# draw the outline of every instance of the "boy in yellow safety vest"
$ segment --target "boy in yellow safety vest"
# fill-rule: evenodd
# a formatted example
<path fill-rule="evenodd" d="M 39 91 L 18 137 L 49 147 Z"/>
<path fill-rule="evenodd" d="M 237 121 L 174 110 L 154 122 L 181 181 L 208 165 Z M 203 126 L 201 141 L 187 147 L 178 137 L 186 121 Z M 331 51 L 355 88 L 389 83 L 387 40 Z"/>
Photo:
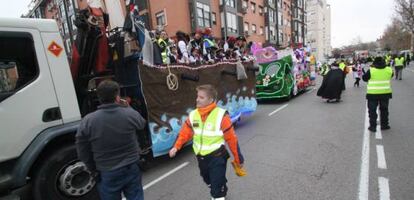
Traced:
<path fill-rule="evenodd" d="M 237 176 L 244 176 L 246 174 L 242 167 L 244 162 L 244 159 L 240 151 L 236 135 L 230 118 L 226 110 L 218 107 L 215 102 L 217 95 L 216 89 L 211 85 L 202 85 L 197 87 L 197 100 L 196 98 L 197 109 L 190 112 L 189 117 L 184 123 L 174 146 L 169 153 L 169 157 L 174 157 L 176 154 L 188 141 L 193 140 L 193 150 L 196 155 L 201 175 L 204 181 L 211 189 L 210 193 L 213 199 L 220 200 L 224 200 L 227 193 L 226 167 L 229 156 L 225 146 L 226 142 L 234 157 L 234 161 L 232 163 L 236 170 Z"/>

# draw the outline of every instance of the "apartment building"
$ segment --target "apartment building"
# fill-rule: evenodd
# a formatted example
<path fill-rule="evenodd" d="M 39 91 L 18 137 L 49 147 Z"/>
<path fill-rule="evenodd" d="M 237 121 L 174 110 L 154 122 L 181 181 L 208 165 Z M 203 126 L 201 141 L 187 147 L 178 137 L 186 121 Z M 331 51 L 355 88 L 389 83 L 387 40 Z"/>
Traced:
<path fill-rule="evenodd" d="M 330 5 L 326 4 L 326 0 L 308 0 L 308 11 L 307 15 L 308 15 L 307 21 L 308 29 L 307 37 L 308 39 L 308 43 L 311 48 L 312 53 L 315 55 L 317 60 L 323 60 L 327 58 L 330 54 L 331 50 L 330 21 Z"/>
<path fill-rule="evenodd" d="M 135 4 L 138 6 L 140 17 L 144 22 L 147 29 L 165 29 L 168 35 L 173 36 L 179 30 L 184 32 L 191 33 L 198 29 L 212 28 L 213 37 L 222 38 L 233 36 L 236 37 L 241 35 L 245 36 L 248 41 L 260 42 L 265 45 L 271 45 L 281 49 L 290 46 L 300 46 L 295 44 L 304 42 L 305 38 L 306 26 L 304 22 L 305 6 L 305 0 L 134 0 Z M 31 8 L 26 17 L 39 18 L 47 18 L 56 19 L 60 28 L 62 36 L 64 40 L 66 49 L 69 53 L 71 44 L 76 37 L 76 28 L 73 24 L 76 10 L 87 8 L 87 0 L 33 0 L 31 3 Z M 103 3 L 104 11 L 114 10 L 113 5 L 115 1 L 122 11 L 117 17 L 125 17 L 127 10 L 124 0 L 101 0 Z M 296 18 L 292 18 L 292 14 L 296 14 Z M 111 21 L 113 15 L 109 12 Z"/>
<path fill-rule="evenodd" d="M 247 35 L 248 40 L 263 43 L 261 44 L 266 43 L 265 30 L 266 32 L 265 23 L 265 5 L 264 0 L 242 0 L 242 11 L 240 11 L 244 14 L 243 19 L 243 25 L 244 35 Z"/>
<path fill-rule="evenodd" d="M 214 37 L 223 38 L 232 36 L 235 37 L 243 35 L 250 41 L 265 42 L 265 34 L 264 5 L 263 0 L 150 0 L 145 9 L 149 10 L 151 29 L 165 29 L 168 35 L 174 35 L 176 31 L 180 30 L 189 33 L 195 32 L 195 30 L 200 29 L 211 28 Z"/>
<path fill-rule="evenodd" d="M 280 46 L 281 48 L 285 48 L 291 46 L 291 37 L 292 31 L 291 27 L 292 13 L 291 8 L 292 0 L 281 0 L 281 18 L 280 22 L 281 26 L 281 31 L 279 35 Z"/>
<path fill-rule="evenodd" d="M 306 34 L 307 30 L 306 19 L 307 18 L 306 11 L 307 7 L 306 6 L 306 1 L 304 0 L 292 0 L 291 9 L 292 7 L 292 19 L 291 23 L 292 29 L 292 46 L 295 47 L 302 47 L 306 45 Z"/>

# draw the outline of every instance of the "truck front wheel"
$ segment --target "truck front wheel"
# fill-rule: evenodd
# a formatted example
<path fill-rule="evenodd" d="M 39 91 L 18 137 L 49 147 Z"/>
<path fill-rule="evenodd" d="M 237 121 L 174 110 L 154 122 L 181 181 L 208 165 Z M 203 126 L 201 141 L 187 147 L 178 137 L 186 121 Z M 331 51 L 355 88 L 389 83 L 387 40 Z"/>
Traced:
<path fill-rule="evenodd" d="M 35 173 L 33 183 L 33 196 L 35 200 L 92 200 L 99 199 L 99 195 L 96 189 L 96 183 L 90 174 L 90 172 L 83 163 L 78 160 L 75 145 L 70 145 L 59 149 L 44 159 Z"/>

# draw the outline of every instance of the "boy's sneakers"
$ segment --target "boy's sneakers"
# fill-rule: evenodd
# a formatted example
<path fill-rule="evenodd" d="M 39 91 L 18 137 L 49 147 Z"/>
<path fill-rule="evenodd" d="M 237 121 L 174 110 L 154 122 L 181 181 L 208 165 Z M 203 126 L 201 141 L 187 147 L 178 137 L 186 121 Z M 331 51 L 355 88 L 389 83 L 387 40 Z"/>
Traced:
<path fill-rule="evenodd" d="M 391 128 L 388 124 L 387 126 L 381 126 L 381 130 L 389 130 Z"/>

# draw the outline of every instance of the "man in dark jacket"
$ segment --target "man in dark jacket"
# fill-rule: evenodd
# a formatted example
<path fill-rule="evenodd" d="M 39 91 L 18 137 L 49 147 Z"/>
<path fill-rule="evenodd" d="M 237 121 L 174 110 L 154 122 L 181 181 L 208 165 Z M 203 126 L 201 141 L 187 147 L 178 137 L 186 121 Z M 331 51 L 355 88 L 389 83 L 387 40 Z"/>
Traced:
<path fill-rule="evenodd" d="M 367 104 L 368 108 L 369 118 L 370 125 L 368 129 L 372 132 L 376 132 L 377 120 L 377 108 L 379 104 L 380 114 L 381 130 L 385 130 L 390 129 L 388 117 L 388 109 L 389 101 L 392 97 L 391 80 L 393 76 L 393 72 L 390 66 L 386 66 L 385 60 L 381 57 L 376 57 L 371 68 L 363 74 L 362 79 L 366 82 L 368 82 L 367 87 L 367 91 L 366 98 L 368 102 Z"/>
<path fill-rule="evenodd" d="M 76 141 L 78 156 L 80 160 L 84 162 L 90 171 L 98 173 L 98 189 L 102 200 L 106 200 L 121 199 L 121 192 L 129 200 L 143 200 L 143 192 L 141 180 L 141 174 L 138 166 L 139 154 L 139 150 L 137 136 L 137 131 L 145 127 L 146 122 L 139 113 L 126 105 L 120 105 L 121 100 L 119 94 L 119 85 L 113 81 L 104 81 L 97 87 L 97 94 L 102 105 L 98 107 L 98 110 L 85 116 L 81 123 L 76 136 Z"/>
<path fill-rule="evenodd" d="M 331 68 L 328 73 L 324 76 L 323 81 L 319 89 L 318 88 L 317 96 L 321 96 L 322 98 L 327 100 L 328 103 L 333 102 L 333 101 L 340 102 L 341 98 L 342 89 L 344 88 L 344 77 L 345 75 L 343 71 L 339 68 L 339 64 L 336 62 L 332 64 Z"/>

